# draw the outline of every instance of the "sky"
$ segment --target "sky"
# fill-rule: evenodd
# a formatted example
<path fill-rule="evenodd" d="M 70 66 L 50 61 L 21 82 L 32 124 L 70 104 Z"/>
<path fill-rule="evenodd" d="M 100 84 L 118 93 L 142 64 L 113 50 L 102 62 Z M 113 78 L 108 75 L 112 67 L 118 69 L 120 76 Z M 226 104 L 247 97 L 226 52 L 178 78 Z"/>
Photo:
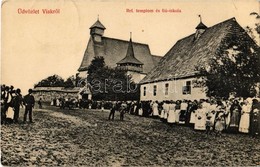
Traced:
<path fill-rule="evenodd" d="M 16 88 L 21 88 L 24 95 L 28 89 L 41 80 L 51 75 L 55 74 L 59 75 L 65 79 L 70 76 L 76 74 L 82 60 L 90 35 L 89 27 L 94 24 L 98 17 L 101 22 L 106 28 L 104 36 L 126 40 L 129 40 L 130 32 L 132 32 L 132 40 L 136 42 L 148 44 L 152 54 L 162 56 L 180 39 L 189 35 L 195 32 L 195 28 L 200 22 L 198 15 L 202 15 L 202 22 L 209 27 L 226 20 L 235 17 L 238 23 L 243 27 L 249 26 L 253 27 L 257 20 L 252 16 L 248 15 L 252 12 L 256 12 L 260 13 L 260 1 L 254 0 L 221 0 L 217 1 L 209 0 L 148 0 L 134 1 L 120 0 L 109 1 L 73 0 L 8 0 L 2 1 L 1 16 L 1 84 L 12 85 Z M 43 14 L 42 9 L 60 9 L 60 14 Z M 18 10 L 39 10 L 39 14 L 20 14 Z M 140 13 L 135 11 L 138 10 L 155 10 L 151 13 Z M 162 12 L 162 9 L 167 10 L 175 9 L 182 12 Z M 161 12 L 154 12 L 157 8 Z M 131 9 L 135 12 L 126 12 Z"/>

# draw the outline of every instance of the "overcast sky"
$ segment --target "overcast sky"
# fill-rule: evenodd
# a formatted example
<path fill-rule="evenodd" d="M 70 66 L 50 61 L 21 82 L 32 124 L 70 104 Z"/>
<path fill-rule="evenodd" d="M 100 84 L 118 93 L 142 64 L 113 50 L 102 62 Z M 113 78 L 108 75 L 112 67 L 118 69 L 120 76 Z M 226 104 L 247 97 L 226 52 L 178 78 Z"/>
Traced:
<path fill-rule="evenodd" d="M 72 75 L 75 75 L 83 57 L 89 37 L 89 28 L 97 19 L 98 14 L 100 20 L 106 28 L 105 32 L 105 36 L 121 39 L 129 40 L 129 32 L 132 32 L 133 42 L 148 43 L 152 54 L 163 56 L 178 40 L 195 32 L 195 28 L 199 22 L 199 13 L 202 17 L 203 23 L 209 27 L 225 20 L 235 17 L 237 21 L 242 27 L 253 26 L 256 21 L 255 17 L 249 15 L 252 11 L 259 12 L 260 8 L 259 0 L 239 0 L 213 1 L 209 0 L 201 1 L 176 0 L 160 1 L 102 1 L 74 0 L 23 0 L 17 1 L 7 0 L 2 3 L 2 36 L 1 63 L 2 83 L 9 85 L 11 84 L 22 89 L 23 94 L 27 93 L 27 89 L 42 79 L 53 74 L 57 74 L 65 78 Z M 126 9 L 144 9 L 155 10 L 169 9 L 180 10 L 182 12 L 169 13 L 157 12 L 149 13 L 132 13 L 126 12 Z M 17 9 L 34 10 L 40 10 L 38 14 L 19 14 Z M 60 14 L 43 14 L 41 9 L 60 9 Z"/>

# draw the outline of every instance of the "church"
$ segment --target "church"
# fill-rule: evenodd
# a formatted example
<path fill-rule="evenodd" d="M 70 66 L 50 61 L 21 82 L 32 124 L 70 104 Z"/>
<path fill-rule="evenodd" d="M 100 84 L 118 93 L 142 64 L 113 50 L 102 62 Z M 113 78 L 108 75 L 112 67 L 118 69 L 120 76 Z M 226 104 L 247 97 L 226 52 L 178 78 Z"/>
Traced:
<path fill-rule="evenodd" d="M 117 68 L 122 70 L 126 70 L 128 75 L 130 75 L 135 83 L 139 83 L 147 74 L 149 72 L 157 65 L 161 58 L 160 56 L 152 55 L 150 50 L 149 45 L 132 41 L 131 35 L 129 41 L 107 37 L 103 36 L 106 28 L 98 19 L 90 28 L 90 37 L 80 66 L 78 70 L 79 76 L 83 78 L 87 77 L 88 66 L 89 66 L 94 57 L 100 57 L 100 56 L 104 57 L 105 63 L 108 67 Z"/>
<path fill-rule="evenodd" d="M 198 71 L 196 71 L 196 66 L 207 66 L 211 60 L 216 55 L 221 55 L 221 53 L 226 53 L 230 56 L 235 56 L 237 46 L 243 46 L 248 49 L 251 54 L 256 53 L 259 48 L 257 45 L 245 31 L 237 22 L 235 18 L 232 18 L 207 28 L 207 26 L 202 21 L 197 25 L 195 33 L 192 34 L 177 41 L 175 45 L 167 52 L 156 67 L 152 69 L 144 79 L 140 81 L 140 93 L 141 91 L 140 100 L 144 101 L 151 100 L 155 101 L 156 100 L 160 101 L 167 100 L 188 100 L 203 99 L 207 98 L 205 91 L 206 88 L 201 85 L 197 82 Z"/>

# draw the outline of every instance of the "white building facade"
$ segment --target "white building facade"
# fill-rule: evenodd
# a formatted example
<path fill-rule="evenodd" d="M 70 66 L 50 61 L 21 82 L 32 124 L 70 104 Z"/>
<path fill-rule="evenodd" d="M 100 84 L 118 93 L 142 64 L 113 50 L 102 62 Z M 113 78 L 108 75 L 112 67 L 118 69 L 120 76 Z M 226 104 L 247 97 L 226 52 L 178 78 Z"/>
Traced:
<path fill-rule="evenodd" d="M 203 99 L 207 98 L 205 92 L 205 88 L 197 85 L 196 82 L 196 78 L 189 78 L 185 79 L 182 79 L 166 81 L 157 82 L 144 84 L 140 87 L 141 91 L 140 92 L 140 100 L 143 101 L 147 101 L 149 100 L 156 101 L 175 100 L 173 101 L 180 100 L 184 100 L 184 99 L 188 100 Z"/>

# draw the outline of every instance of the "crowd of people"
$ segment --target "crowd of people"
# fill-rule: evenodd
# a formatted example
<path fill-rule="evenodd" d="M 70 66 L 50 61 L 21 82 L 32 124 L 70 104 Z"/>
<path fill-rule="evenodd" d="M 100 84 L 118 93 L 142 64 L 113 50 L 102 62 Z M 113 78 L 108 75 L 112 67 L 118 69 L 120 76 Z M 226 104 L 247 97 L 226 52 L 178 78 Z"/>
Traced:
<path fill-rule="evenodd" d="M 32 116 L 32 109 L 34 108 L 35 102 L 34 96 L 32 94 L 32 89 L 30 89 L 28 90 L 28 94 L 23 97 L 19 88 L 16 89 L 12 86 L 1 85 L 1 124 L 15 123 L 19 123 L 19 117 L 20 107 L 22 107 L 22 109 L 25 105 L 25 110 L 24 114 L 23 123 L 26 123 L 27 117 L 29 114 L 29 119 L 30 123 L 33 123 Z"/>
<path fill-rule="evenodd" d="M 247 133 L 254 137 L 260 136 L 260 98 L 234 98 L 226 100 L 207 99 L 193 100 L 195 101 L 188 100 L 166 101 L 159 102 L 157 101 L 119 101 L 115 102 L 109 101 L 96 101 L 79 99 L 72 99 L 64 97 L 65 98 L 55 98 L 51 101 L 51 105 L 60 107 L 62 109 L 69 108 L 67 109 L 78 108 L 101 109 L 102 111 L 106 109 L 110 110 L 108 120 L 114 120 L 114 116 L 116 111 L 120 112 L 120 120 L 124 120 L 124 116 L 126 113 L 134 115 L 157 118 L 170 125 L 176 124 L 179 125 L 189 126 L 197 130 L 201 130 L 210 135 L 213 131 L 216 135 L 220 135 L 222 132 L 235 133 L 239 132 L 243 133 Z M 20 88 L 16 89 L 12 86 L 1 85 L 1 124 L 6 123 L 18 123 L 20 107 L 25 107 L 23 122 L 26 122 L 28 114 L 29 116 L 29 120 L 32 124 L 32 110 L 35 104 L 35 100 L 32 94 L 32 89 L 28 89 L 28 94 L 22 97 Z M 38 104 L 40 109 L 42 107 L 42 102 L 39 98 Z"/>
<path fill-rule="evenodd" d="M 204 131 L 208 134 L 211 134 L 213 131 L 216 135 L 220 135 L 224 131 L 230 133 L 235 133 L 239 132 L 243 133 L 247 133 L 254 137 L 259 136 L 260 130 L 260 102 L 259 98 L 249 98 L 245 99 L 239 98 L 240 99 L 218 100 L 214 100 L 202 99 L 198 101 L 196 100 L 192 101 L 188 100 L 166 101 L 161 102 L 155 101 L 129 102 L 112 102 L 113 106 L 110 111 L 109 118 L 113 120 L 115 111 L 120 111 L 120 119 L 124 120 L 123 119 L 124 113 L 161 119 L 161 121 L 167 123 L 171 125 L 176 124 L 180 125 L 189 126 L 196 130 L 200 130 Z"/>

